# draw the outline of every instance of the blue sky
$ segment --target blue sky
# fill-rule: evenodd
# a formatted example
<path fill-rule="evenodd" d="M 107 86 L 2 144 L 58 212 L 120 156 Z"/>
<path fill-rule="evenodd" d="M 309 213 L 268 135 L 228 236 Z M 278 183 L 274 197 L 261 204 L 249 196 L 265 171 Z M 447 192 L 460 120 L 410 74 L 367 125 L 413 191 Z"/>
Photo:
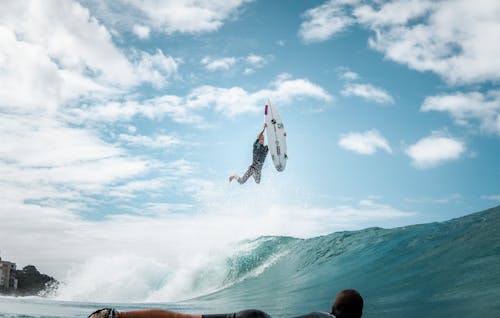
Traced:
<path fill-rule="evenodd" d="M 153 1 L 115 0 L 111 1 L 6 1 L 0 14 L 0 201 L 0 237 L 2 256 L 22 264 L 33 263 L 62 279 L 68 269 L 102 251 L 128 253 L 161 261 L 180 254 L 180 249 L 203 251 L 225 243 L 263 235 L 287 235 L 306 237 L 373 226 L 389 227 L 445 220 L 500 204 L 498 157 L 500 153 L 500 41 L 500 4 L 496 1 L 369 1 L 347 0 L 315 1 Z M 251 160 L 251 146 L 263 123 L 263 108 L 268 97 L 279 108 L 287 131 L 289 160 L 285 171 L 279 174 L 267 160 L 261 185 L 228 183 L 227 176 L 233 173 L 243 174 Z M 159 255 L 156 243 L 165 247 Z"/>

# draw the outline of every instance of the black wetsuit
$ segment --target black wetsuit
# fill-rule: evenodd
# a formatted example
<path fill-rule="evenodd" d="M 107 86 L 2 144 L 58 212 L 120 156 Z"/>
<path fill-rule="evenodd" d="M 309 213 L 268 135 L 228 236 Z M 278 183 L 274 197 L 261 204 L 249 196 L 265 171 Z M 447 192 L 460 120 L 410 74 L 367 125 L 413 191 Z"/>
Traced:
<path fill-rule="evenodd" d="M 324 312 L 311 312 L 311 313 L 304 315 L 293 317 L 296 318 L 335 318 L 335 316 L 330 313 Z"/>
<path fill-rule="evenodd" d="M 249 177 L 253 175 L 256 183 L 260 183 L 261 173 L 262 168 L 268 151 L 268 145 L 261 145 L 258 138 L 253 145 L 253 161 L 245 173 L 242 177 L 238 177 L 237 181 L 241 184 L 245 183 Z"/>
<path fill-rule="evenodd" d="M 202 318 L 271 318 L 268 314 L 264 312 L 259 310 L 252 309 L 250 310 L 246 310 L 234 313 L 222 314 L 214 314 L 202 315 Z"/>
<path fill-rule="evenodd" d="M 216 314 L 202 315 L 202 318 L 271 318 L 271 316 L 264 312 L 259 310 L 246 310 L 234 313 L 224 314 Z M 324 312 L 311 312 L 311 313 L 304 315 L 293 317 L 296 318 L 336 318 L 332 314 Z"/>

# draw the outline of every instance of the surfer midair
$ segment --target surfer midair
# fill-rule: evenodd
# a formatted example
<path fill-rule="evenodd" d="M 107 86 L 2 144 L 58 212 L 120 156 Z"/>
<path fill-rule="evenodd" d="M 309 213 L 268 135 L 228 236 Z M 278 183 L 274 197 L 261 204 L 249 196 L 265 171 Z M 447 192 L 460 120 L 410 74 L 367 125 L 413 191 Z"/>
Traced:
<path fill-rule="evenodd" d="M 242 177 L 238 177 L 237 175 L 233 175 L 229 176 L 229 182 L 235 179 L 241 184 L 246 182 L 251 175 L 257 184 L 259 184 L 261 177 L 261 173 L 266 156 L 268 152 L 268 146 L 264 144 L 264 132 L 268 124 L 264 123 L 264 126 L 253 145 L 253 161 L 245 173 Z"/>

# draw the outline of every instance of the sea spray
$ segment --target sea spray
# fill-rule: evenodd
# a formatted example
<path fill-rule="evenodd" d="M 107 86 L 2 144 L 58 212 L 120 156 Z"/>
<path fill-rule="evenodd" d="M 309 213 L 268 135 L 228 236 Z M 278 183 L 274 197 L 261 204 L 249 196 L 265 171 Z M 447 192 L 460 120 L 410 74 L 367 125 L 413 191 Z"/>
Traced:
<path fill-rule="evenodd" d="M 113 255 L 110 253 L 107 255 L 102 255 L 91 258 L 83 264 L 72 269 L 65 280 L 65 283 L 61 285 L 57 291 L 55 299 L 59 300 L 76 301 L 111 302 L 115 301 L 132 302 L 139 302 L 144 300 L 146 296 L 153 292 L 161 282 L 166 280 L 169 273 L 169 268 L 168 263 L 163 263 L 152 259 L 129 254 Z"/>
<path fill-rule="evenodd" d="M 95 256 L 84 263 L 72 269 L 63 284 L 57 290 L 53 298 L 57 300 L 100 302 L 172 302 L 185 300 L 208 294 L 228 287 L 247 278 L 257 276 L 279 259 L 283 255 L 282 248 L 295 239 L 285 238 L 264 237 L 256 240 L 247 240 L 208 250 L 204 252 L 190 252 L 179 253 L 177 259 L 161 260 L 129 254 L 111 254 Z"/>

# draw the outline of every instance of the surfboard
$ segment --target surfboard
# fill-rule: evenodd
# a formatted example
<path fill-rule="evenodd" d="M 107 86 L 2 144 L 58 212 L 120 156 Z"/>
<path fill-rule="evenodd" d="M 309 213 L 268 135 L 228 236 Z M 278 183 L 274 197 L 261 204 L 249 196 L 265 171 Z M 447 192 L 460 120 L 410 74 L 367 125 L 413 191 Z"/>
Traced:
<path fill-rule="evenodd" d="M 269 100 L 265 106 L 264 115 L 264 120 L 267 125 L 266 133 L 267 137 L 267 142 L 270 154 L 272 158 L 274 165 L 277 171 L 283 172 L 286 166 L 287 157 L 286 132 L 282 121 L 279 113 L 275 106 L 273 106 Z"/>

